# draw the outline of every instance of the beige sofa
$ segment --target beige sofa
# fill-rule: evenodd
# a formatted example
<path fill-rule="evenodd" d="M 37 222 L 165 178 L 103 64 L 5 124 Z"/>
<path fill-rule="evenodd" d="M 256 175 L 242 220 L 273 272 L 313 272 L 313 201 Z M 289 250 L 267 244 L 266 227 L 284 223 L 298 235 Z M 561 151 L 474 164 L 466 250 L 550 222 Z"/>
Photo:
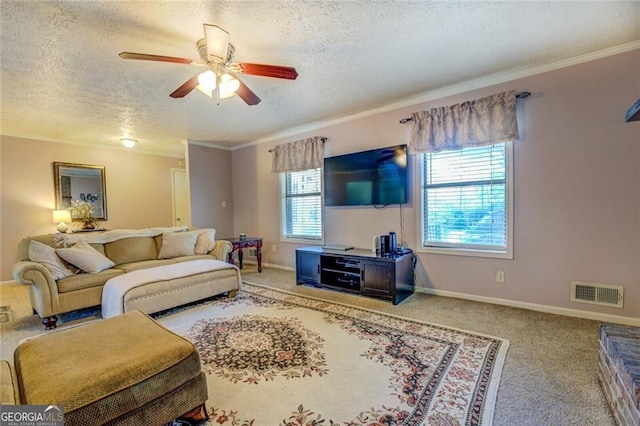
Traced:
<path fill-rule="evenodd" d="M 24 238 L 19 244 L 19 262 L 13 266 L 13 277 L 19 283 L 29 286 L 30 301 L 34 311 L 43 319 L 43 323 L 47 329 L 56 328 L 57 315 L 75 310 L 101 305 L 103 286 L 109 279 L 131 271 L 199 259 L 209 259 L 226 260 L 233 248 L 230 242 L 223 240 L 211 241 L 216 245 L 206 254 L 193 254 L 170 257 L 163 256 L 163 240 L 168 234 L 179 233 L 175 228 L 150 228 L 138 232 L 129 230 L 111 231 L 83 236 L 75 234 L 49 234 Z M 30 258 L 30 249 L 32 240 L 59 250 L 62 246 L 71 246 L 70 242 L 84 241 L 114 263 L 113 266 L 95 273 L 89 273 L 78 271 L 72 275 L 56 279 L 50 268 L 41 263 L 35 262 Z M 181 237 L 189 232 L 181 232 Z M 108 242 L 96 242 L 103 240 Z"/>

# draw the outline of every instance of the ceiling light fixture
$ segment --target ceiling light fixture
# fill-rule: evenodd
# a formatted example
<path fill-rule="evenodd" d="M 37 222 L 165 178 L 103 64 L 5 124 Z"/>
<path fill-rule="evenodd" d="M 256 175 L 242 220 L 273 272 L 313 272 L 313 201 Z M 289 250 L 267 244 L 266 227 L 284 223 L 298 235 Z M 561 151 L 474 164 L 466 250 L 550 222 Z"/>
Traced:
<path fill-rule="evenodd" d="M 229 74 L 225 73 L 220 78 L 220 82 L 218 86 L 219 93 L 220 99 L 225 99 L 231 97 L 235 95 L 240 86 L 239 80 L 238 80 Z"/>
<path fill-rule="evenodd" d="M 137 141 L 135 139 L 129 138 L 122 138 L 121 141 L 124 146 L 128 148 L 133 148 L 135 145 Z"/>
<path fill-rule="evenodd" d="M 198 81 L 199 83 L 196 87 L 198 90 L 210 97 L 212 97 L 213 91 L 217 88 L 216 80 L 216 76 L 213 71 L 209 70 L 200 74 L 198 77 Z"/>
<path fill-rule="evenodd" d="M 221 74 L 219 79 L 213 71 L 209 70 L 200 74 L 198 77 L 198 84 L 196 87 L 199 91 L 210 97 L 214 95 L 216 88 L 218 89 L 218 93 L 219 99 L 224 99 L 229 98 L 235 95 L 240 86 L 239 80 L 227 73 Z"/>
<path fill-rule="evenodd" d="M 233 75 L 226 72 L 226 68 L 232 62 L 235 49 L 229 42 L 229 33 L 216 25 L 204 24 L 205 38 L 201 39 L 197 42 L 197 46 L 200 56 L 210 70 L 201 73 L 197 78 L 198 82 L 196 89 L 210 97 L 214 97 L 214 93 L 217 100 L 230 98 L 235 95 L 241 84 L 239 80 Z"/>

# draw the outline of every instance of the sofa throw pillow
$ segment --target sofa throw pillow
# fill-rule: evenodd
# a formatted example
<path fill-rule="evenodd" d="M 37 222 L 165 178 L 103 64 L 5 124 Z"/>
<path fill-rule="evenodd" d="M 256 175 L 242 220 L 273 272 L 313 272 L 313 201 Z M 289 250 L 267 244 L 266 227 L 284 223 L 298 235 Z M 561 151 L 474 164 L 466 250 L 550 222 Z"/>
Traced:
<path fill-rule="evenodd" d="M 157 259 L 164 259 L 182 256 L 195 255 L 195 246 L 198 234 L 197 232 L 193 231 L 183 232 L 162 233 L 162 245 Z"/>
<path fill-rule="evenodd" d="M 215 248 L 215 236 L 216 230 L 211 228 L 206 229 L 202 229 L 198 230 L 198 234 L 195 246 L 195 254 L 206 254 Z"/>
<path fill-rule="evenodd" d="M 85 272 L 94 274 L 113 267 L 115 263 L 95 249 L 87 242 L 82 241 L 69 248 L 56 249 L 58 256 Z"/>
<path fill-rule="evenodd" d="M 40 263 L 48 269 L 52 274 L 55 280 L 57 280 L 74 274 L 61 260 L 56 253 L 56 249 L 38 241 L 32 240 L 29 246 L 29 260 Z"/>

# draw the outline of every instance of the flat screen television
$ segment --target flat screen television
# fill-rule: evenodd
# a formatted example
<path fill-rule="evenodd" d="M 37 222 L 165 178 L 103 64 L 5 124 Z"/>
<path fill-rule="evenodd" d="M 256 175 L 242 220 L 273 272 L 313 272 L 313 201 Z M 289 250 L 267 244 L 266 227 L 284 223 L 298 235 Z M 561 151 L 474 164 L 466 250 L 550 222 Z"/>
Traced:
<path fill-rule="evenodd" d="M 324 195 L 325 206 L 358 206 L 400 204 L 407 203 L 408 194 L 407 153 L 407 145 L 404 144 L 349 154 L 324 158 Z"/>

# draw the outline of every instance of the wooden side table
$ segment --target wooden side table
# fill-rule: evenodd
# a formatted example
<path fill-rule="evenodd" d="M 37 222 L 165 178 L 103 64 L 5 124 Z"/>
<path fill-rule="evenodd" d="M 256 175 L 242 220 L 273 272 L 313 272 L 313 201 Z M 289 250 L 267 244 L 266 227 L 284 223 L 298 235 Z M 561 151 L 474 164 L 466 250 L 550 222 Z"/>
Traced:
<path fill-rule="evenodd" d="M 254 247 L 256 248 L 256 253 L 258 269 L 258 273 L 262 271 L 262 255 L 261 251 L 263 238 L 261 237 L 245 237 L 241 238 L 237 237 L 233 237 L 231 238 L 219 238 L 222 240 L 226 240 L 232 243 L 233 249 L 228 255 L 228 263 L 234 264 L 233 255 L 234 251 L 238 251 L 239 268 L 242 269 L 243 267 L 243 248 Z"/>

